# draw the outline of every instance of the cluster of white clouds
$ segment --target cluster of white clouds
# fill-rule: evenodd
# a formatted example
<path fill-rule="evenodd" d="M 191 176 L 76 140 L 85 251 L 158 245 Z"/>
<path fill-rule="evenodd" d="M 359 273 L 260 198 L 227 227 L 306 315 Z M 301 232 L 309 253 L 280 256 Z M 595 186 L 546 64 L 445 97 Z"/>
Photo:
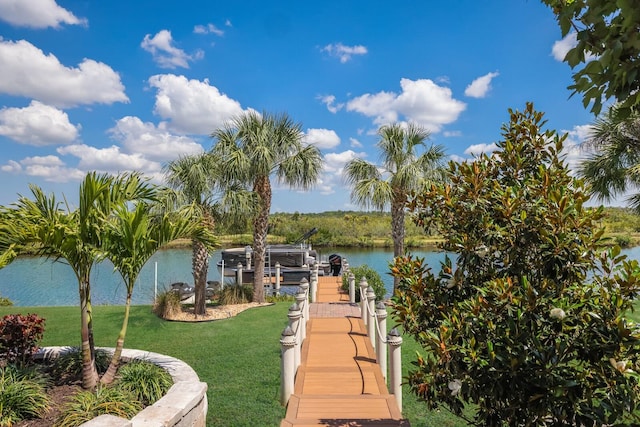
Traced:
<path fill-rule="evenodd" d="M 87 25 L 86 19 L 77 17 L 72 13 L 56 4 L 55 0 L 0 0 L 0 15 L 4 21 L 16 26 L 22 26 L 39 29 L 48 28 L 46 27 L 59 28 L 62 24 L 71 25 Z"/>
<path fill-rule="evenodd" d="M 325 45 L 320 51 L 325 52 L 331 56 L 339 58 L 341 63 L 345 63 L 351 60 L 354 55 L 364 55 L 368 53 L 368 49 L 362 45 L 348 46 L 341 43 L 336 43 L 332 44 Z"/>
<path fill-rule="evenodd" d="M 52 53 L 46 53 L 26 40 L 8 41 L 0 38 L 0 93 L 30 99 L 29 105 L 22 108 L 0 108 L 0 135 L 22 144 L 40 147 L 55 146 L 57 155 L 36 156 L 10 161 L 0 167 L 5 172 L 26 174 L 53 181 L 80 180 L 88 170 L 112 172 L 139 170 L 159 179 L 163 163 L 182 155 L 198 153 L 205 149 L 201 141 L 231 118 L 250 110 L 205 79 L 199 80 L 176 74 L 158 74 L 150 76 L 145 84 L 156 93 L 153 111 L 159 123 L 146 122 L 135 116 L 126 116 L 116 120 L 107 133 L 114 145 L 103 148 L 93 147 L 81 142 L 82 124 L 71 122 L 65 109 L 101 104 L 130 103 L 119 73 L 106 64 L 86 57 L 77 65 L 65 65 Z M 442 132 L 445 126 L 456 122 L 467 107 L 467 103 L 455 98 L 446 81 L 401 78 L 398 92 L 384 91 L 352 95 L 340 101 L 332 94 L 317 97 L 331 113 L 356 113 L 370 119 L 372 129 L 360 131 L 373 134 L 373 128 L 393 122 L 414 122 L 434 133 Z M 14 25 L 35 28 L 58 28 L 62 25 L 77 25 L 88 26 L 88 22 L 56 4 L 55 0 L 0 0 L 0 19 Z M 319 192 L 329 195 L 342 185 L 342 174 L 345 164 L 356 157 L 365 157 L 362 143 L 356 138 L 348 138 L 349 149 L 338 151 L 344 142 L 333 129 L 306 129 L 304 141 L 324 150 L 324 173 L 319 182 Z M 191 63 L 204 57 L 204 51 L 197 49 L 189 53 L 181 49 L 169 30 L 163 29 L 154 34 L 145 35 L 139 46 L 150 54 L 158 67 L 168 69 L 189 68 Z M 321 47 L 320 51 L 344 63 L 369 53 L 366 46 L 334 43 Z M 491 92 L 492 83 L 501 75 L 496 71 L 478 77 L 466 86 L 464 95 L 471 98 L 484 98 Z M 193 27 L 193 34 L 223 37 L 226 32 L 212 23 Z M 560 60 L 575 41 L 568 37 L 553 46 L 553 56 Z M 470 157 L 495 150 L 495 144 L 479 144 L 468 147 L 464 154 Z M 447 137 L 461 136 L 459 131 L 448 130 L 442 134 Z M 75 166 L 67 166 L 62 157 L 77 159 Z M 231 22 L 225 21 L 225 27 L 232 27 Z M 581 138 L 576 129 L 575 139 Z"/>

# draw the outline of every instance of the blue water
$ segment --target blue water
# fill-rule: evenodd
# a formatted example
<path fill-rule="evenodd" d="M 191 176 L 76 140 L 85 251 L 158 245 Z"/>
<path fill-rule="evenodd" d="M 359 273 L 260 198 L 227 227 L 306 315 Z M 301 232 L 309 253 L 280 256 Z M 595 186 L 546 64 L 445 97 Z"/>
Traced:
<path fill-rule="evenodd" d="M 71 268 L 62 262 L 53 262 L 45 259 L 29 257 L 18 259 L 0 271 L 0 296 L 7 297 L 17 306 L 76 306 L 79 302 L 77 280 Z M 154 255 L 142 270 L 133 294 L 133 304 L 152 304 L 156 290 L 160 292 L 169 288 L 170 284 L 176 282 L 192 283 L 191 262 L 191 249 L 170 249 L 160 251 Z M 125 304 L 126 290 L 119 275 L 108 261 L 95 266 L 92 275 L 92 301 L 94 305 L 114 305 Z M 321 258 L 327 258 L 330 253 L 338 253 L 348 260 L 350 266 L 368 265 L 379 273 L 389 293 L 392 288 L 393 279 L 389 274 L 389 264 L 394 257 L 391 249 L 340 249 L 321 251 Z M 417 256 L 424 257 L 428 265 L 436 269 L 444 258 L 444 253 L 420 250 L 412 253 Z M 221 280 L 216 264 L 220 258 L 220 251 L 211 253 L 208 280 Z M 622 251 L 632 259 L 640 259 L 640 247 Z M 157 265 L 157 280 L 155 273 Z"/>

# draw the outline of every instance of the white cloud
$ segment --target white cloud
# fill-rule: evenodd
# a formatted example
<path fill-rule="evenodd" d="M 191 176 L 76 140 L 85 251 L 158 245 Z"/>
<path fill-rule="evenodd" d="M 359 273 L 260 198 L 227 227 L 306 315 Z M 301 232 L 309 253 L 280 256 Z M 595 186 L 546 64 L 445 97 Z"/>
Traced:
<path fill-rule="evenodd" d="M 323 96 L 318 96 L 317 98 L 321 100 L 322 103 L 324 103 L 329 111 L 335 114 L 336 113 L 344 107 L 343 103 L 334 104 L 336 99 L 334 95 L 327 95 Z"/>
<path fill-rule="evenodd" d="M 189 62 L 194 60 L 201 59 L 204 55 L 203 51 L 196 51 L 192 56 L 173 45 L 173 39 L 170 30 L 161 30 L 152 38 L 150 34 L 146 34 L 141 44 L 143 49 L 151 53 L 155 62 L 162 68 L 166 68 L 175 69 L 176 67 L 189 68 Z"/>
<path fill-rule="evenodd" d="M 569 134 L 564 142 L 563 150 L 562 154 L 570 169 L 574 175 L 583 160 L 593 153 L 593 150 L 583 147 L 581 143 L 585 142 L 593 131 L 592 125 L 578 125 L 569 131 L 564 130 L 561 132 Z"/>
<path fill-rule="evenodd" d="M 492 72 L 483 76 L 476 78 L 471 84 L 467 86 L 464 93 L 467 96 L 475 98 L 484 98 L 487 94 L 491 88 L 491 80 L 500 74 L 497 72 Z"/>
<path fill-rule="evenodd" d="M 1 166 L 0 168 L 3 172 L 12 173 L 16 174 L 22 171 L 22 166 L 17 162 L 13 160 L 9 160 L 7 164 Z"/>
<path fill-rule="evenodd" d="M 110 104 L 117 102 L 128 102 L 128 98 L 125 93 L 119 75 L 107 65 L 90 59 L 84 59 L 77 68 L 64 67 L 53 54 L 45 55 L 42 51 L 27 41 L 23 40 L 15 42 L 3 41 L 0 37 L 0 93 L 36 99 L 50 105 L 61 107 L 68 107 L 92 103 Z"/>
<path fill-rule="evenodd" d="M 356 148 L 362 148 L 363 146 L 363 144 L 361 142 L 354 138 L 349 138 L 350 143 L 351 147 Z"/>
<path fill-rule="evenodd" d="M 122 153 L 119 147 L 115 146 L 104 148 L 99 148 L 88 146 L 84 144 L 78 144 L 60 147 L 56 151 L 62 155 L 70 155 L 79 158 L 78 168 L 87 171 L 97 170 L 96 171 L 112 173 L 116 174 L 120 172 L 131 171 L 138 171 L 144 173 L 158 173 L 161 169 L 161 164 L 146 159 L 139 153 L 130 154 Z"/>
<path fill-rule="evenodd" d="M 0 0 L 0 19 L 16 26 L 23 26 L 33 28 L 46 28 L 48 27 L 59 28 L 61 24 L 76 25 L 87 25 L 86 19 L 77 18 L 74 14 L 58 5 L 55 0 Z"/>
<path fill-rule="evenodd" d="M 332 130 L 324 129 L 308 129 L 305 136 L 305 141 L 309 144 L 315 145 L 318 149 L 331 149 L 337 147 L 340 143 L 340 139 L 336 132 Z"/>
<path fill-rule="evenodd" d="M 576 34 L 577 33 L 573 32 L 568 34 L 561 40 L 554 42 L 552 49 L 552 56 L 558 61 L 563 61 L 565 57 L 569 50 L 576 46 L 577 43 Z"/>
<path fill-rule="evenodd" d="M 327 45 L 320 50 L 326 52 L 331 56 L 338 57 L 341 63 L 345 63 L 352 59 L 352 55 L 364 55 L 368 53 L 367 47 L 361 45 L 349 46 L 344 45 L 341 43 Z"/>
<path fill-rule="evenodd" d="M 449 160 L 458 163 L 460 163 L 468 161 L 470 159 L 457 155 L 453 154 L 449 156 Z"/>
<path fill-rule="evenodd" d="M 571 32 L 562 39 L 553 43 L 551 55 L 558 61 L 562 62 L 569 51 L 577 45 L 577 36 L 575 32 Z M 597 56 L 585 52 L 585 63 L 589 62 L 595 59 Z"/>
<path fill-rule="evenodd" d="M 230 20 L 228 18 L 225 22 L 225 26 L 230 27 L 232 27 L 233 26 Z"/>
<path fill-rule="evenodd" d="M 157 128 L 153 123 L 143 122 L 137 117 L 128 116 L 120 119 L 113 128 L 108 131 L 114 139 L 121 142 L 123 146 L 130 152 L 143 154 L 147 158 L 159 161 L 167 161 L 175 159 L 182 155 L 187 155 L 199 153 L 204 151 L 202 146 L 189 137 L 184 136 L 174 135 L 165 130 Z"/>
<path fill-rule="evenodd" d="M 209 23 L 206 25 L 196 25 L 194 28 L 193 32 L 197 34 L 214 34 L 218 36 L 222 36 L 224 35 L 224 31 L 216 27 L 214 24 Z"/>
<path fill-rule="evenodd" d="M 29 176 L 33 176 L 41 178 L 49 182 L 59 182 L 80 181 L 85 176 L 85 172 L 79 170 L 74 168 L 67 168 L 62 160 L 56 156 L 51 155 L 47 156 L 37 156 L 25 158 L 19 162 L 11 160 L 0 168 L 4 172 L 16 174 L 23 174 Z"/>
<path fill-rule="evenodd" d="M 38 146 L 55 145 L 71 143 L 77 138 L 80 125 L 75 126 L 69 122 L 68 115 L 63 111 L 33 100 L 27 108 L 6 108 L 0 109 L 0 134 L 21 143 Z"/>
<path fill-rule="evenodd" d="M 495 143 L 486 144 L 482 143 L 483 144 L 477 144 L 469 146 L 464 152 L 465 154 L 473 156 L 478 156 L 482 154 L 488 154 L 498 149 Z"/>
<path fill-rule="evenodd" d="M 337 189 L 343 188 L 343 171 L 346 163 L 358 157 L 364 158 L 367 154 L 363 153 L 357 153 L 351 150 L 348 150 L 340 153 L 329 153 L 324 155 L 323 171 L 319 180 L 318 179 L 317 187 L 320 193 L 325 195 L 335 193 Z"/>
<path fill-rule="evenodd" d="M 434 133 L 440 131 L 442 125 L 450 123 L 456 120 L 461 112 L 466 108 L 466 104 L 453 98 L 449 88 L 439 86 L 429 79 L 413 80 L 402 78 L 400 84 L 403 91 L 398 95 L 392 92 L 380 92 L 376 94 L 365 94 L 350 100 L 347 104 L 347 111 L 355 111 L 373 118 L 374 123 L 379 126 L 399 121 L 399 117 L 403 116 L 405 121 L 411 121 L 423 126 Z"/>
<path fill-rule="evenodd" d="M 462 132 L 457 130 L 455 131 L 445 131 L 443 132 L 443 136 L 448 137 L 458 137 L 462 136 Z"/>
<path fill-rule="evenodd" d="M 226 121 L 243 112 L 240 103 L 224 95 L 214 86 L 209 85 L 208 80 L 201 81 L 171 74 L 152 76 L 149 80 L 150 86 L 157 89 L 156 100 L 154 112 L 164 119 L 170 120 L 170 128 L 178 133 L 187 134 L 209 134 L 222 125 Z"/>
<path fill-rule="evenodd" d="M 50 167 L 59 166 L 64 166 L 64 162 L 58 157 L 53 155 L 49 155 L 47 156 L 38 156 L 28 157 L 22 160 L 21 163 L 24 166 L 52 166 Z"/>

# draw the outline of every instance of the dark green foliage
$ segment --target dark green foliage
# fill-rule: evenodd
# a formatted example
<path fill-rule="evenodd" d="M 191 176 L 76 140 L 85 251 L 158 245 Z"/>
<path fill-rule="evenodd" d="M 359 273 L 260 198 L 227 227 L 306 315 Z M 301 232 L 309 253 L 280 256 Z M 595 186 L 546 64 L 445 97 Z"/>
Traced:
<path fill-rule="evenodd" d="M 359 284 L 362 278 L 366 277 L 368 285 L 372 287 L 376 296 L 376 301 L 384 301 L 386 294 L 386 289 L 382 280 L 378 272 L 365 264 L 357 267 L 350 267 L 349 272 L 353 274 L 355 278 L 355 294 L 356 302 L 360 301 L 360 289 Z M 349 292 L 348 273 L 342 275 L 342 291 Z"/>
<path fill-rule="evenodd" d="M 35 314 L 22 315 L 18 314 L 11 314 L 3 316 L 0 320 L 0 360 L 10 363 L 19 363 L 22 365 L 28 364 L 31 360 L 33 355 L 38 349 L 38 343 L 42 339 L 44 331 L 45 319 L 41 318 Z"/>
<path fill-rule="evenodd" d="M 146 406 L 151 405 L 165 395 L 173 383 L 172 377 L 167 371 L 152 363 L 141 360 L 137 360 L 127 363 L 118 370 L 118 375 L 117 386 L 122 389 L 131 393 L 135 398 Z"/>
<path fill-rule="evenodd" d="M 638 30 L 640 19 L 640 9 L 636 0 L 541 0 L 551 7 L 558 20 L 563 37 L 575 31 L 577 43 L 567 54 L 564 60 L 572 69 L 579 67 L 573 76 L 574 84 L 569 87 L 576 93 L 582 94 L 584 107 L 592 104 L 591 112 L 599 114 L 604 100 L 614 98 L 620 102 L 621 111 L 628 115 L 633 108 L 637 108 L 640 104 L 640 34 Z"/>
<path fill-rule="evenodd" d="M 70 381 L 80 380 L 82 377 L 82 353 L 79 347 L 74 347 L 62 353 L 54 359 L 51 369 L 51 374 L 58 384 L 66 383 Z M 95 365 L 99 373 L 104 373 L 109 365 L 110 361 L 110 355 L 104 350 L 100 349 L 96 349 L 95 354 Z"/>
<path fill-rule="evenodd" d="M 230 305 L 247 303 L 252 301 L 253 297 L 253 289 L 251 286 L 243 285 L 232 285 L 230 286 L 225 286 L 222 290 L 220 295 L 219 302 L 222 305 Z"/>
<path fill-rule="evenodd" d="M 599 223 L 603 210 L 586 208 L 587 193 L 581 182 L 572 178 L 565 163 L 559 158 L 564 138 L 543 129 L 542 115 L 528 103 L 525 112 L 510 112 L 510 123 L 503 127 L 503 139 L 492 157 L 484 155 L 470 163 L 450 163 L 451 182 L 417 196 L 410 204 L 420 226 L 437 228 L 444 238 L 443 249 L 455 254 L 455 261 L 447 259 L 436 274 L 419 259 L 397 258 L 391 272 L 402 279 L 393 303 L 396 318 L 424 349 L 407 378 L 412 391 L 432 408 L 444 405 L 462 417 L 465 406 L 475 408 L 473 424 L 490 426 L 507 425 L 597 425 L 629 422 L 638 404 L 639 330 L 624 318 L 640 290 L 639 263 L 626 260 L 617 247 L 601 252 Z"/>
<path fill-rule="evenodd" d="M 129 419 L 135 415 L 142 409 L 142 405 L 135 398 L 132 394 L 117 387 L 99 387 L 94 391 L 83 391 L 73 396 L 73 397 L 65 407 L 61 415 L 54 425 L 57 427 L 74 427 L 86 422 L 101 415 L 108 414 Z"/>
<path fill-rule="evenodd" d="M 22 420 L 32 418 L 36 418 L 40 416 L 49 409 L 50 402 L 43 385 L 40 381 L 32 379 L 29 375 L 25 375 L 19 370 L 11 366 L 0 368 L 0 427 L 8 427 Z"/>

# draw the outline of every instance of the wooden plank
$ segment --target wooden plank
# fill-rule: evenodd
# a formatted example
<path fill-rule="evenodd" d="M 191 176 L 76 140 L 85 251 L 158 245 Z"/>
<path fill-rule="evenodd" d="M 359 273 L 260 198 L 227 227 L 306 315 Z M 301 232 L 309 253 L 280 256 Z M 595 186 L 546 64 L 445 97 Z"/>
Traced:
<path fill-rule="evenodd" d="M 388 392 L 384 378 L 375 359 L 375 352 L 359 312 L 359 305 L 348 304 L 348 295 L 340 291 L 341 277 L 320 276 L 318 286 L 318 301 L 325 301 L 312 304 L 310 308 L 311 319 L 307 322 L 307 335 L 301 350 L 302 363 L 296 375 L 294 392 L 289 401 L 285 419 L 281 422 L 281 427 L 328 426 L 335 427 L 346 426 L 409 426 L 408 422 L 403 419 L 394 397 Z"/>

